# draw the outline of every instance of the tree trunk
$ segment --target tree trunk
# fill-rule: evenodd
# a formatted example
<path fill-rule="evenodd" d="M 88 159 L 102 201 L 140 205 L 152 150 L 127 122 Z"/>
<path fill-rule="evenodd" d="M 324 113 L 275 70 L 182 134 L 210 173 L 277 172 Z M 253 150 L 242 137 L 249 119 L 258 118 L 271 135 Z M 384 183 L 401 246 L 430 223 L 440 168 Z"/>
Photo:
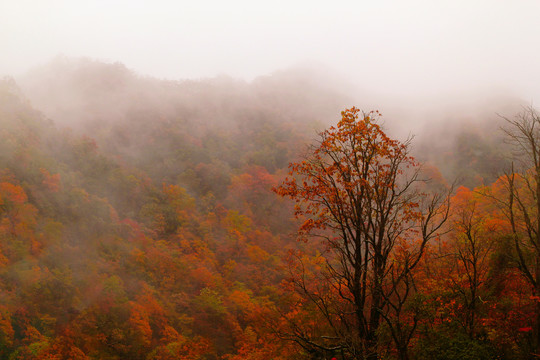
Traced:
<path fill-rule="evenodd" d="M 398 358 L 401 360 L 409 360 L 408 350 L 407 346 L 403 347 L 399 347 L 398 350 Z"/>
<path fill-rule="evenodd" d="M 535 298 L 536 304 L 536 319 L 534 329 L 536 332 L 535 342 L 534 347 L 536 356 L 540 355 L 540 300 L 539 302 L 540 296 L 540 282 L 538 281 L 540 278 L 540 254 L 537 254 L 536 261 L 536 275 L 535 294 L 536 300 Z"/>

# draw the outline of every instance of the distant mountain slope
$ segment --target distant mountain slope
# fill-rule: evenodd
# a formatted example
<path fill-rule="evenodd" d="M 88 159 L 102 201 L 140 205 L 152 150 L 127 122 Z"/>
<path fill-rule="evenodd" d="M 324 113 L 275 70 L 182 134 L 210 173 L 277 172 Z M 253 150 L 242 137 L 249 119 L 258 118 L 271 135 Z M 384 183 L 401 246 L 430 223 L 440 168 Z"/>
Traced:
<path fill-rule="evenodd" d="M 415 151 L 419 159 L 426 161 L 436 166 L 449 181 L 458 181 L 459 184 L 472 188 L 495 181 L 506 170 L 510 169 L 511 148 L 504 140 L 504 135 L 501 129 L 507 125 L 503 117 L 512 118 L 522 110 L 525 105 L 521 100 L 508 96 L 502 97 L 491 97 L 479 102 L 457 102 L 451 107 L 447 105 L 438 110 L 434 109 L 428 116 L 434 120 L 425 124 L 421 132 L 415 140 Z"/>
<path fill-rule="evenodd" d="M 229 168 L 238 170 L 248 165 L 264 166 L 270 172 L 286 167 L 287 163 L 303 147 L 298 144 L 307 141 L 330 120 L 338 118 L 340 112 L 350 101 L 343 95 L 324 86 L 315 73 L 296 71 L 283 71 L 248 83 L 225 77 L 195 81 L 166 81 L 140 77 L 119 64 L 107 64 L 83 59 L 77 60 L 59 58 L 51 63 L 28 74 L 20 83 L 32 103 L 57 123 L 74 129 L 95 139 L 102 150 L 147 171 L 153 178 L 174 182 L 189 176 L 196 167 L 217 167 L 214 172 Z M 181 182 L 194 191 L 185 179 Z"/>
<path fill-rule="evenodd" d="M 216 359 L 236 354 L 245 342 L 253 341 L 253 347 L 267 342 L 261 339 L 273 336 L 261 327 L 259 314 L 271 311 L 283 296 L 280 284 L 285 276 L 283 260 L 288 250 L 298 246 L 290 235 L 293 231 L 290 206 L 270 192 L 280 177 L 256 163 L 282 154 L 278 144 L 265 132 L 246 138 L 242 144 L 236 144 L 241 134 L 254 132 L 250 127 L 225 130 L 225 125 L 213 130 L 203 124 L 198 132 L 178 120 L 144 114 L 140 118 L 128 116 L 113 124 L 106 121 L 88 122 L 76 130 L 68 130 L 33 107 L 13 80 L 0 81 L 0 300 L 0 359 L 162 359 L 195 358 Z M 283 129 L 283 149 L 294 148 L 286 140 L 297 144 L 297 131 Z M 269 169 L 282 173 L 281 163 L 286 164 L 286 157 L 267 163 Z M 274 351 L 283 354 L 288 345 L 277 344 Z M 96 138 L 80 134 L 87 131 L 94 126 Z M 107 119 L 113 119 L 113 113 L 97 109 Z M 180 184 L 191 187 L 188 193 Z"/>

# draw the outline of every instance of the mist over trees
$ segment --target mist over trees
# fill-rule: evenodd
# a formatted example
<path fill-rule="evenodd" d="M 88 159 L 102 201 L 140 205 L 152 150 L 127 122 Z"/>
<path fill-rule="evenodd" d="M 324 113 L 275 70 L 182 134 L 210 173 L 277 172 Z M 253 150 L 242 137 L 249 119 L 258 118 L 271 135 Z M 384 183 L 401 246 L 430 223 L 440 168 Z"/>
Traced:
<path fill-rule="evenodd" d="M 537 112 L 532 108 L 521 114 L 521 100 L 507 97 L 450 110 L 435 107 L 414 125 L 422 130 L 408 142 L 405 123 L 414 119 L 397 105 L 381 117 L 349 109 L 358 101 L 350 88 L 329 77 L 301 69 L 285 70 L 247 82 L 224 76 L 208 79 L 177 81 L 161 80 L 138 75 L 121 64 L 60 57 L 20 78 L 0 80 L 0 359 L 228 359 L 528 359 L 537 357 L 540 345 L 538 275 L 538 173 L 535 159 L 528 167 L 512 145 L 517 145 L 533 158 L 538 155 Z M 275 194 L 271 189 L 305 202 L 296 203 Z M 350 253 L 360 262 L 348 262 Z"/>

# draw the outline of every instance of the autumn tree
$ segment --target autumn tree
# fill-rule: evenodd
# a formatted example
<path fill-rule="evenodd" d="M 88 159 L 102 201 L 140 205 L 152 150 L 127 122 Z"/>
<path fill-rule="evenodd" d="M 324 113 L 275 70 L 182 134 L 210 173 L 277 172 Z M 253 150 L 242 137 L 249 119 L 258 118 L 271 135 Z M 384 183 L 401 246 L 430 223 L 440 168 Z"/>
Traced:
<path fill-rule="evenodd" d="M 453 200 L 451 211 L 451 231 L 452 246 L 449 253 L 451 261 L 454 263 L 456 274 L 452 280 L 463 306 L 463 311 L 461 315 L 463 319 L 463 326 L 470 338 L 475 338 L 478 325 L 480 308 L 487 294 L 486 285 L 491 263 L 491 259 L 494 243 L 494 234 L 501 231 L 502 225 L 498 219 L 490 216 L 482 207 L 483 203 L 479 199 L 479 194 L 473 192 L 466 188 L 460 187 Z"/>
<path fill-rule="evenodd" d="M 329 354 L 343 358 L 378 359 L 380 355 L 379 337 L 382 324 L 387 325 L 400 358 L 407 359 L 407 348 L 417 321 L 410 317 L 406 323 L 403 315 L 407 299 L 414 293 L 413 270 L 420 260 L 428 241 L 436 235 L 448 216 L 448 197 L 441 195 L 428 196 L 421 191 L 425 186 L 419 165 L 410 154 L 410 140 L 400 142 L 387 136 L 378 123 L 380 116 L 378 112 L 363 113 L 355 107 L 342 112 L 342 119 L 337 125 L 319 134 L 319 138 L 301 162 L 290 164 L 290 176 L 275 190 L 279 195 L 292 198 L 296 203 L 295 216 L 304 221 L 298 232 L 302 240 L 321 239 L 326 248 L 322 270 L 324 282 L 319 288 L 306 281 L 306 274 L 300 274 L 295 282 L 296 289 L 312 302 L 327 325 L 328 333 L 311 336 L 307 331 L 294 331 L 294 340 L 308 351 Z"/>
<path fill-rule="evenodd" d="M 478 188 L 474 191 L 462 186 L 458 188 L 451 200 L 450 216 L 446 225 L 449 232 L 429 248 L 417 269 L 416 283 L 426 302 L 424 317 L 419 325 L 417 341 L 414 351 L 416 359 L 461 359 L 466 357 L 477 359 L 493 359 L 495 351 L 493 339 L 501 326 L 490 318 L 496 311 L 508 315 L 508 309 L 502 310 L 500 292 L 504 288 L 502 284 L 504 267 L 497 263 L 497 253 L 501 247 L 499 234 L 504 231 L 505 223 L 489 198 L 482 196 L 483 188 Z"/>

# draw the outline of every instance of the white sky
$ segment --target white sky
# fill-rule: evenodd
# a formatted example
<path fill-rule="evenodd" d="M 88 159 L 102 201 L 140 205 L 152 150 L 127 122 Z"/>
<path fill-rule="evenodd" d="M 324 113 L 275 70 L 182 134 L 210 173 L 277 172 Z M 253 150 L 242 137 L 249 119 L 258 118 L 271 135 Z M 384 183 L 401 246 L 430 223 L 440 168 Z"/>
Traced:
<path fill-rule="evenodd" d="M 223 73 L 249 80 L 257 76 L 302 63 L 315 63 L 327 66 L 364 88 L 395 96 L 415 94 L 433 94 L 461 90 L 471 92 L 495 89 L 508 90 L 531 101 L 540 102 L 540 0 L 442 0 L 358 1 L 278 0 L 266 1 L 248 0 L 179 0 L 0 0 L 0 75 L 17 75 L 60 54 L 68 56 L 85 56 L 111 62 L 117 61 L 142 74 L 172 79 L 208 77 Z"/>

